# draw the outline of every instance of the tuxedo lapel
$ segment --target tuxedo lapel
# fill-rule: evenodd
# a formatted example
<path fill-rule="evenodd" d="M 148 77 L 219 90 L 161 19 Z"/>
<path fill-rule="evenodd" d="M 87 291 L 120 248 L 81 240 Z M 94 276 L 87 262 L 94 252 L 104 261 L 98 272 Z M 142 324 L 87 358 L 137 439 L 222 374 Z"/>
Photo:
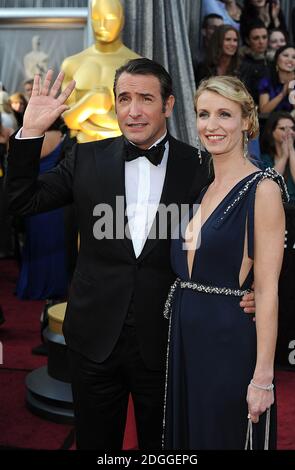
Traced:
<path fill-rule="evenodd" d="M 99 181 L 102 186 L 100 191 L 103 196 L 103 203 L 111 206 L 113 210 L 114 226 L 114 237 L 119 235 L 125 248 L 126 248 L 133 257 L 135 256 L 131 239 L 129 234 L 128 219 L 126 213 L 125 175 L 125 168 L 123 156 L 124 148 L 124 141 L 122 136 L 113 140 L 110 145 L 103 149 L 97 149 L 95 157 L 97 172 L 98 170 Z M 122 233 L 122 224 L 123 222 L 124 233 Z M 118 224 L 120 224 L 120 231 L 118 231 Z M 120 198 L 120 203 L 118 204 L 118 198 Z M 127 237 L 124 231 L 128 232 Z"/>

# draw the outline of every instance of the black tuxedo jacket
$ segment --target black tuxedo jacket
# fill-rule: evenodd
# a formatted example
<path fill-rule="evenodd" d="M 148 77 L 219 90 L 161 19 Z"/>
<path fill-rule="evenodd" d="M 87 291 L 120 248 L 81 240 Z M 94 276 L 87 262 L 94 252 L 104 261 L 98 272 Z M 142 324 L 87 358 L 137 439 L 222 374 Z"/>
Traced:
<path fill-rule="evenodd" d="M 115 208 L 117 195 L 125 198 L 124 165 L 124 144 L 123 137 L 119 137 L 75 146 L 72 153 L 53 170 L 45 174 L 38 176 L 42 139 L 18 140 L 12 137 L 11 141 L 6 185 L 9 204 L 11 212 L 25 215 L 47 211 L 73 202 L 76 209 L 80 236 L 80 246 L 76 269 L 72 281 L 64 324 L 64 336 L 69 347 L 98 362 L 105 360 L 112 351 L 120 333 L 131 304 L 134 314 L 138 340 L 141 353 L 147 367 L 157 369 L 164 368 L 168 321 L 163 318 L 163 308 L 169 287 L 173 283 L 175 276 L 170 267 L 170 239 L 148 239 L 139 258 L 135 257 L 131 240 L 127 238 L 121 239 L 98 239 L 94 237 L 93 229 L 98 217 L 93 214 L 96 205 L 103 203 Z M 208 182 L 208 163 L 205 156 L 201 165 L 195 148 L 169 137 L 169 154 L 164 185 L 160 202 L 167 205 L 172 203 L 187 204 L 194 202 L 200 191 Z"/>

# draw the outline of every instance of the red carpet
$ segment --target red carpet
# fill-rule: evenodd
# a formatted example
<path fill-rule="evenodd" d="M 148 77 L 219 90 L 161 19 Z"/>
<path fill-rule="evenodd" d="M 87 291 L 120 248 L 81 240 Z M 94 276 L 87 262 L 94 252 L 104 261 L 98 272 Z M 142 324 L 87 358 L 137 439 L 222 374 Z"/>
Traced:
<path fill-rule="evenodd" d="M 295 419 L 295 371 L 277 371 L 276 376 L 277 397 L 278 411 L 278 449 L 293 450 L 295 449 L 295 425 L 294 427 Z"/>
<path fill-rule="evenodd" d="M 16 263 L 12 260 L 0 260 L 0 301 L 7 321 L 0 327 L 0 339 L 3 349 L 3 363 L 0 367 L 0 448 L 5 447 L 39 449 L 58 449 L 71 447 L 73 440 L 72 426 L 49 422 L 32 414 L 25 406 L 25 377 L 29 371 L 47 364 L 47 358 L 42 356 L 35 356 L 31 354 L 32 347 L 40 344 L 40 316 L 44 303 L 43 301 L 20 301 L 13 294 L 17 277 L 17 270 Z M 137 445 L 132 403 L 129 410 L 123 449 L 134 449 Z"/>
<path fill-rule="evenodd" d="M 33 415 L 25 406 L 25 376 L 29 371 L 46 364 L 46 358 L 32 355 L 30 349 L 40 343 L 40 326 L 39 319 L 43 305 L 43 301 L 20 301 L 13 295 L 17 274 L 17 269 L 14 260 L 0 260 L 0 301 L 7 321 L 0 327 L 0 340 L 3 346 L 3 363 L 0 367 L 0 447 L 40 449 L 64 449 L 73 448 L 73 426 L 52 423 Z M 295 411 L 295 372 L 277 371 L 278 433 L 278 449 L 295 449 L 295 429 L 294 425 Z M 124 443 L 124 449 L 134 449 L 137 445 L 133 409 L 130 405 Z"/>

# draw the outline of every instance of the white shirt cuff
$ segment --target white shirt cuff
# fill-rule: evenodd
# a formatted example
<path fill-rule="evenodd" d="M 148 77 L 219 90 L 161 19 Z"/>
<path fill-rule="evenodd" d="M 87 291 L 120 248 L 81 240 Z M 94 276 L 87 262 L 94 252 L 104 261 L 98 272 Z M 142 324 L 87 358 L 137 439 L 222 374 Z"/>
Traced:
<path fill-rule="evenodd" d="M 44 135 L 31 137 L 22 137 L 21 135 L 23 127 L 21 127 L 15 136 L 15 139 L 22 140 L 32 139 L 36 139 L 44 137 Z"/>

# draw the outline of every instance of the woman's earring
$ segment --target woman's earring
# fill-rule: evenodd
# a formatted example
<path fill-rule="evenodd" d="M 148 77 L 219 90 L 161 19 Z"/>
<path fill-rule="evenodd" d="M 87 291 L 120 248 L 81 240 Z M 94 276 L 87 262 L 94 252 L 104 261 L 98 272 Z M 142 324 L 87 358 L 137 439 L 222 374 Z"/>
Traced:
<path fill-rule="evenodd" d="M 198 156 L 200 164 L 202 164 L 202 159 L 201 146 L 199 137 L 197 135 L 197 148 Z"/>
<path fill-rule="evenodd" d="M 248 140 L 248 135 L 247 131 L 243 131 L 243 153 L 244 159 L 248 159 L 248 144 L 249 138 Z"/>

